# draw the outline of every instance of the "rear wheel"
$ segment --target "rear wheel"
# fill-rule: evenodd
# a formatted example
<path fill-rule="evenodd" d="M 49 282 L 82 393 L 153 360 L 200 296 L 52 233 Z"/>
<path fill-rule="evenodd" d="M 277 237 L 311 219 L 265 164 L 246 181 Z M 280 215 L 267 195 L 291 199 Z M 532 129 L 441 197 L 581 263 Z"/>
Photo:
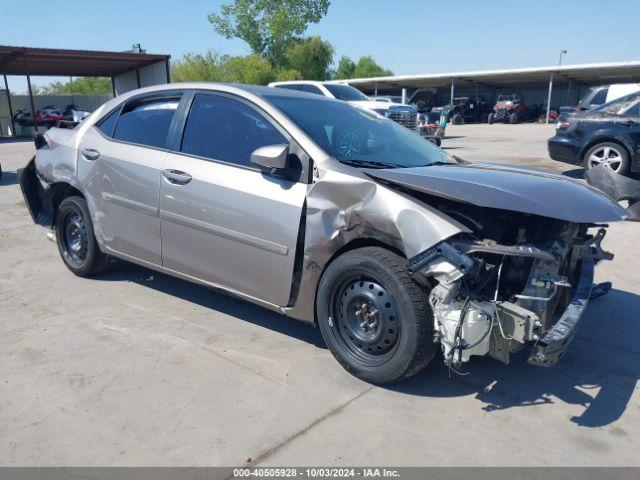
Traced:
<path fill-rule="evenodd" d="M 493 124 L 495 121 L 495 113 L 492 112 L 491 114 L 490 112 L 487 118 L 488 124 Z"/>
<path fill-rule="evenodd" d="M 452 118 L 452 122 L 454 125 L 458 125 L 462 123 L 463 121 L 463 117 L 461 114 L 457 113 L 455 114 L 454 114 Z"/>
<path fill-rule="evenodd" d="M 519 121 L 519 117 L 517 113 L 515 112 L 514 112 L 510 114 L 509 119 L 509 123 L 512 124 L 517 124 Z"/>
<path fill-rule="evenodd" d="M 620 144 L 609 142 L 605 142 L 596 145 L 589 149 L 585 155 L 584 160 L 584 166 L 587 170 L 600 165 L 604 166 L 614 172 L 623 175 L 628 173 L 630 165 L 628 152 Z"/>
<path fill-rule="evenodd" d="M 432 341 L 433 327 L 432 315 L 425 295 L 406 273 L 406 261 L 397 255 L 379 247 L 368 247 L 347 252 L 332 262 L 323 275 L 318 289 L 317 306 L 317 319 L 324 339 L 333 355 L 344 368 L 355 376 L 372 383 L 381 384 L 393 382 L 413 375 L 422 370 L 433 357 L 437 348 Z"/>
<path fill-rule="evenodd" d="M 92 276 L 103 272 L 107 267 L 107 256 L 100 251 L 95 238 L 87 204 L 83 198 L 76 196 L 72 196 L 64 199 L 59 205 L 56 215 L 56 238 L 59 251 L 62 258 L 67 267 L 75 274 L 79 276 Z"/>

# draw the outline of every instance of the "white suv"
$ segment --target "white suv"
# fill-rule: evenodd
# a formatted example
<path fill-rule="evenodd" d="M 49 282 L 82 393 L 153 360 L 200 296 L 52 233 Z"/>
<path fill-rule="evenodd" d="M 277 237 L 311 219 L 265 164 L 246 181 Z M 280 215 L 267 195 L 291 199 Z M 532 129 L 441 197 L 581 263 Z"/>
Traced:
<path fill-rule="evenodd" d="M 271 87 L 282 88 L 322 95 L 327 97 L 345 101 L 359 108 L 374 112 L 383 116 L 391 119 L 412 130 L 417 130 L 418 126 L 418 112 L 416 107 L 409 105 L 387 101 L 384 102 L 372 100 L 357 89 L 348 85 L 327 82 L 313 81 L 284 81 L 282 82 L 273 82 L 268 85 Z"/>

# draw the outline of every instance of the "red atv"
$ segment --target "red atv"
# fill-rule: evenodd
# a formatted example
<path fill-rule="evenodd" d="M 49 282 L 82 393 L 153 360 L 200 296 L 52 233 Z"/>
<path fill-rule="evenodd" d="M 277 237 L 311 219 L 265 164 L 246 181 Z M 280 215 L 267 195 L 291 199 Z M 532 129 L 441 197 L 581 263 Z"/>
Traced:
<path fill-rule="evenodd" d="M 494 111 L 489 114 L 488 119 L 488 123 L 491 124 L 498 122 L 516 124 L 527 119 L 528 113 L 524 103 L 518 94 L 500 94 L 493 109 Z"/>

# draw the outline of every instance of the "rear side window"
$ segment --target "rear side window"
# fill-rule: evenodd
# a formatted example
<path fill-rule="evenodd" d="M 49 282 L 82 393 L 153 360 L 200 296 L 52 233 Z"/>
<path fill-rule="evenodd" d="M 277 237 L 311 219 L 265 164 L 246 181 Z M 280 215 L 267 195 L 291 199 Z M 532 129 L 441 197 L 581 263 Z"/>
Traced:
<path fill-rule="evenodd" d="M 120 109 L 118 108 L 112 112 L 100 121 L 97 127 L 100 130 L 107 136 L 112 137 L 113 135 L 114 128 L 116 124 L 118 117 Z"/>
<path fill-rule="evenodd" d="M 324 95 L 323 93 L 317 86 L 309 84 L 303 84 L 302 87 L 302 91 L 309 93 L 317 94 L 320 95 Z"/>
<path fill-rule="evenodd" d="M 263 116 L 245 103 L 222 96 L 208 95 L 197 95 L 194 99 L 185 127 L 181 147 L 181 151 L 185 153 L 222 161 L 242 166 L 251 166 L 250 159 L 252 152 L 257 148 L 269 145 L 288 143 L 287 139 Z"/>
<path fill-rule="evenodd" d="M 172 97 L 170 98 L 159 98 L 137 101 L 125 105 L 115 127 L 113 139 L 164 149 L 169 128 L 179 102 L 179 98 Z"/>
<path fill-rule="evenodd" d="M 608 90 L 609 89 L 606 88 L 599 90 L 594 96 L 591 101 L 590 104 L 595 105 L 600 105 L 605 103 L 608 91 Z"/>

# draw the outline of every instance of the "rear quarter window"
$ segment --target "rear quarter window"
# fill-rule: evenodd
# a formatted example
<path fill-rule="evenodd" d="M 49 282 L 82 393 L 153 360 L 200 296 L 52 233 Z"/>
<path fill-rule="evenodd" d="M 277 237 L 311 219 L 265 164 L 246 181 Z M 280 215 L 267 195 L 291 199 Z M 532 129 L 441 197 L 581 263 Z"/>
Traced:
<path fill-rule="evenodd" d="M 117 121 L 113 135 L 114 139 L 146 146 L 161 148 L 166 147 L 167 134 L 179 102 L 179 97 L 165 97 L 131 102 L 124 107 Z"/>

